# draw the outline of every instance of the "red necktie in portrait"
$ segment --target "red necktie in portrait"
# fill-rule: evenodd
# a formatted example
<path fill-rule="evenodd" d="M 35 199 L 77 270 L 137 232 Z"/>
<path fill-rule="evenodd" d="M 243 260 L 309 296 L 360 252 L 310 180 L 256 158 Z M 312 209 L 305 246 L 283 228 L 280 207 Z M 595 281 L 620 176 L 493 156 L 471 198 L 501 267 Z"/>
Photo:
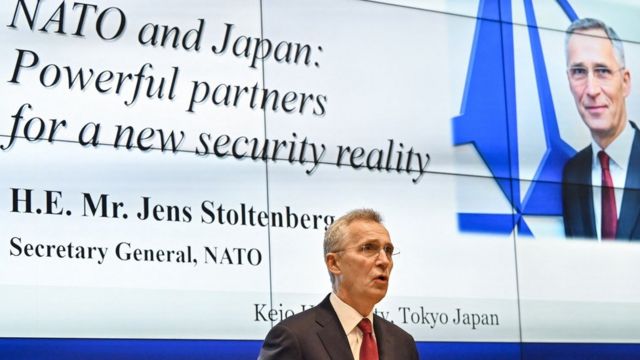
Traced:
<path fill-rule="evenodd" d="M 616 206 L 615 191 L 609 167 L 610 157 L 603 151 L 599 151 L 598 156 L 602 170 L 602 179 L 601 183 L 602 187 L 601 196 L 601 204 L 602 208 L 601 219 L 601 229 L 602 239 L 609 240 L 615 239 L 617 228 L 617 211 Z"/>
<path fill-rule="evenodd" d="M 366 318 L 363 318 L 358 325 L 358 327 L 363 333 L 363 339 L 360 350 L 360 360 L 379 360 L 377 345 L 372 333 L 372 326 L 370 320 Z"/>

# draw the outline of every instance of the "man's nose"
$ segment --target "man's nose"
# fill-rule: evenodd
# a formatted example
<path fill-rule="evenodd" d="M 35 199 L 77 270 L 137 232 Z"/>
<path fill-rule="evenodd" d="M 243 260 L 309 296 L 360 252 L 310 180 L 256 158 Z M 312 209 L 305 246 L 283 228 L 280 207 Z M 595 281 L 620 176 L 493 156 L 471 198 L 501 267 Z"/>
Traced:
<path fill-rule="evenodd" d="M 593 72 L 589 72 L 589 73 L 586 80 L 586 88 L 585 90 L 587 94 L 591 97 L 595 97 L 600 94 L 601 88 L 600 80 L 596 77 L 594 76 Z"/>
<path fill-rule="evenodd" d="M 385 249 L 380 249 L 377 259 L 376 263 L 380 265 L 387 266 L 392 262 L 392 260 L 390 256 L 383 250 Z"/>

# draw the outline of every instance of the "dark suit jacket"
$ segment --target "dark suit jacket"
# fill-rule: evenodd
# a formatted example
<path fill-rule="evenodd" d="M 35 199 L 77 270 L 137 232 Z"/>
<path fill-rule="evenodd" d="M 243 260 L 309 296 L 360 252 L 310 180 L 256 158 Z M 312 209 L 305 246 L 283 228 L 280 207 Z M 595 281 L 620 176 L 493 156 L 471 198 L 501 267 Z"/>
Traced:
<path fill-rule="evenodd" d="M 569 160 L 565 166 L 563 174 L 563 189 L 562 193 L 563 209 L 563 217 L 566 237 L 597 238 L 593 206 L 593 195 L 591 183 L 591 179 L 593 152 L 592 147 L 588 146 Z M 626 178 L 626 182 L 621 205 L 616 236 L 616 240 L 623 240 L 640 241 L 640 137 L 639 132 L 635 124 L 631 122 L 634 133 L 634 138 L 631 151 Z"/>
<path fill-rule="evenodd" d="M 347 337 L 331 304 L 328 295 L 322 302 L 313 308 L 288 318 L 273 327 L 266 337 L 258 359 L 273 360 L 353 360 Z M 374 329 L 378 345 L 380 360 L 407 360 L 418 359 L 416 345 L 413 337 L 397 326 L 375 315 Z"/>

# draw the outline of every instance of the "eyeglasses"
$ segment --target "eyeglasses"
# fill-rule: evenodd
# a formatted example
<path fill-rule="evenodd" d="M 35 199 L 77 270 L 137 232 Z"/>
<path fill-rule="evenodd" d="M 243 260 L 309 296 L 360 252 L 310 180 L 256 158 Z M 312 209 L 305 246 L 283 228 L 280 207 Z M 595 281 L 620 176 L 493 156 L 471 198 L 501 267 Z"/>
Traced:
<path fill-rule="evenodd" d="M 367 243 L 353 247 L 349 247 L 333 251 L 337 253 L 351 249 L 356 249 L 362 254 L 366 257 L 371 258 L 379 255 L 381 250 L 385 253 L 386 257 L 391 260 L 394 255 L 398 255 L 399 251 L 394 246 L 390 244 L 383 246 L 377 243 Z"/>
<path fill-rule="evenodd" d="M 625 69 L 625 67 L 622 67 L 616 70 L 613 70 L 608 67 L 604 66 L 595 66 L 592 70 L 584 66 L 573 66 L 567 69 L 570 80 L 575 83 L 584 83 L 587 79 L 590 71 L 593 75 L 593 76 L 602 82 L 607 83 L 611 81 L 614 77 L 614 74 L 617 72 Z"/>

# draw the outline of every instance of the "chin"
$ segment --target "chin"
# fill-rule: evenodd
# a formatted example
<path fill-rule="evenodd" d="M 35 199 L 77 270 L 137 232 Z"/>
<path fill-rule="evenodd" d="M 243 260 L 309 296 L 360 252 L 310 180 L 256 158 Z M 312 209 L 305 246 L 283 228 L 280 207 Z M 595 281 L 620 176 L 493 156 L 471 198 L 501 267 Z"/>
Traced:
<path fill-rule="evenodd" d="M 612 130 L 611 129 L 610 122 L 604 119 L 591 119 L 587 121 L 584 121 L 588 124 L 587 125 L 591 132 L 598 133 L 607 133 Z"/>
<path fill-rule="evenodd" d="M 375 299 L 376 303 L 380 301 L 386 296 L 387 290 L 388 289 L 383 289 L 385 290 L 381 290 L 375 291 L 376 292 L 371 295 L 371 298 Z"/>

